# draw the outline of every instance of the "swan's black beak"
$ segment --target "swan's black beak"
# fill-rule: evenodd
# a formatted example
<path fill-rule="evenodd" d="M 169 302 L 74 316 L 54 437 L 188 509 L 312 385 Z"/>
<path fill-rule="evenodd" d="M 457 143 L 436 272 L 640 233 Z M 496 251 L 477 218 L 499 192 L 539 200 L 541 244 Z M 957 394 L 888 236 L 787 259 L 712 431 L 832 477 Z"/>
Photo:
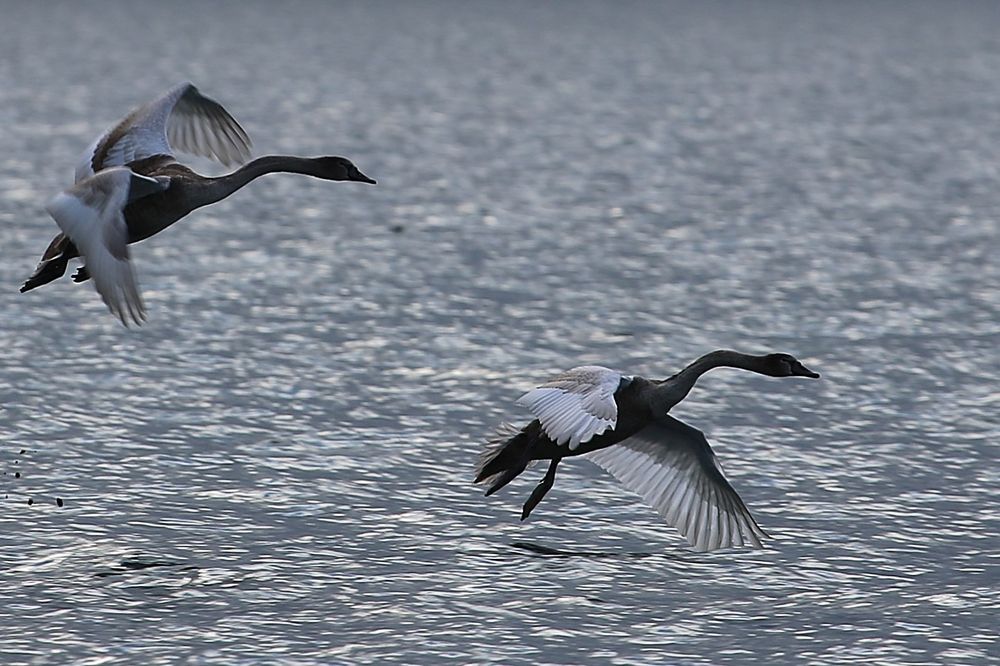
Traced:
<path fill-rule="evenodd" d="M 793 376 L 801 376 L 815 379 L 820 378 L 820 374 L 810 370 L 800 363 L 793 370 Z"/>
<path fill-rule="evenodd" d="M 352 174 L 350 179 L 353 181 L 362 182 L 369 184 L 376 184 L 375 180 L 368 177 L 359 171 Z"/>

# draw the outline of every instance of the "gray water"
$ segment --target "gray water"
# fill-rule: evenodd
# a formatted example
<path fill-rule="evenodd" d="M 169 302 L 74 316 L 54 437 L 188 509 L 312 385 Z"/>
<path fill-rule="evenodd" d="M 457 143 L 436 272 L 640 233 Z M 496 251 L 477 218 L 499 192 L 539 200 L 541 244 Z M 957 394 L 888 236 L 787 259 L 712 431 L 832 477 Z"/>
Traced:
<path fill-rule="evenodd" d="M 0 663 L 423 664 L 976 664 L 998 661 L 1000 270 L 1000 9 L 992 3 L 734 3 L 320 3 L 3 3 L 0 7 L 0 345 L 0 480 Z M 513 402 L 523 391 L 570 366 L 593 362 L 659 379 L 717 347 L 793 353 L 824 376 L 818 382 L 716 370 L 673 413 L 707 432 L 734 485 L 772 539 L 766 549 L 696 553 L 652 511 L 587 460 L 567 460 L 550 495 L 523 525 L 518 511 L 543 469 L 538 468 L 488 500 L 470 482 L 478 450 L 499 422 L 528 419 Z M 128 331 L 109 315 L 92 288 L 65 279 L 23 296 L 16 291 L 57 229 L 42 206 L 69 183 L 79 151 L 130 108 L 186 78 L 227 106 L 255 140 L 255 153 L 346 154 L 379 183 L 376 187 L 273 175 L 133 249 L 149 323 Z"/>

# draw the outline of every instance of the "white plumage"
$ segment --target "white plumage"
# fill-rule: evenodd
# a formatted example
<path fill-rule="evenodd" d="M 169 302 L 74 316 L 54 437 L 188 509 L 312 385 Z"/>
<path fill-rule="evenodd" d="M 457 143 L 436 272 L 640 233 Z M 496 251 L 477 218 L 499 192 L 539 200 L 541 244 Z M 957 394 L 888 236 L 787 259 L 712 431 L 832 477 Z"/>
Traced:
<path fill-rule="evenodd" d="M 111 312 L 120 318 L 123 324 L 128 325 L 129 319 L 139 325 L 145 320 L 146 312 L 128 252 L 128 231 L 123 211 L 131 195 L 139 195 L 164 189 L 167 183 L 138 175 L 123 167 L 114 167 L 82 180 L 69 189 L 56 195 L 45 208 L 62 230 L 73 242 L 83 256 L 96 289 Z"/>
<path fill-rule="evenodd" d="M 583 454 L 589 459 L 611 473 L 623 486 L 639 495 L 699 551 L 746 545 L 762 548 L 760 539 L 766 536 L 736 492 L 725 477 L 715 455 L 701 431 L 665 415 L 617 445 Z"/>
<path fill-rule="evenodd" d="M 520 397 L 516 402 L 531 411 L 539 420 L 546 434 L 559 445 L 568 445 L 570 450 L 575 450 L 583 443 L 615 426 L 617 421 L 617 408 L 614 395 L 627 377 L 616 371 L 600 366 L 580 366 L 561 374 Z"/>

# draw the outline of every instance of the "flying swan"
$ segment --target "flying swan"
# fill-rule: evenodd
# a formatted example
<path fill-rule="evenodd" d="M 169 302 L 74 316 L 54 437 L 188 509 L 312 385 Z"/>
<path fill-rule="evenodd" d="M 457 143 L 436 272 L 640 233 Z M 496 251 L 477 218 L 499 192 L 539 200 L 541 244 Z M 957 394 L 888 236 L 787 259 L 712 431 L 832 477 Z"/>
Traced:
<path fill-rule="evenodd" d="M 91 144 L 76 167 L 74 186 L 55 196 L 46 207 L 62 231 L 52 240 L 31 277 L 19 289 L 23 293 L 63 276 L 69 260 L 81 256 L 85 263 L 72 278 L 78 283 L 93 277 L 94 286 L 112 313 L 126 325 L 146 320 L 146 311 L 130 260 L 128 246 L 158 233 L 194 210 L 222 200 L 260 176 L 275 172 L 297 173 L 334 181 L 377 182 L 361 173 L 349 159 L 333 156 L 308 158 L 279 155 L 264 156 L 249 162 L 251 140 L 233 117 L 219 103 L 202 95 L 192 83 L 182 83 L 132 112 Z M 244 164 L 236 171 L 220 177 L 203 177 L 177 161 L 174 150 L 210 158 L 226 166 Z"/>
<path fill-rule="evenodd" d="M 607 470 L 627 488 L 637 493 L 700 552 L 745 545 L 760 549 L 765 534 L 728 481 L 703 432 L 668 415 L 669 410 L 686 397 L 702 374 L 716 367 L 735 367 L 774 377 L 820 377 L 791 355 L 778 353 L 757 356 L 726 350 L 707 353 L 667 380 L 652 380 L 624 374 L 601 366 L 578 366 L 525 393 L 517 402 L 532 412 L 536 419 L 520 429 L 507 426 L 485 447 L 474 482 L 488 484 L 487 497 L 499 490 L 523 472 L 532 460 L 550 460 L 547 472 L 523 506 L 521 519 L 525 520 L 553 485 L 557 466 L 564 457 L 583 456 Z"/>

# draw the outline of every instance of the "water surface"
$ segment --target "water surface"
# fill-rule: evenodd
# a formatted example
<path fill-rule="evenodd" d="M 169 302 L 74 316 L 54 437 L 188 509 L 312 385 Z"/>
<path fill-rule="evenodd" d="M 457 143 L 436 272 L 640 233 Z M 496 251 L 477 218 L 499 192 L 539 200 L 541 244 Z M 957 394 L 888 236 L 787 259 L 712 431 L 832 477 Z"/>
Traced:
<path fill-rule="evenodd" d="M 997 658 L 999 329 L 1000 17 L 992 4 L 529 3 L 4 3 L 0 44 L 0 309 L 0 468 L 6 473 L 0 507 L 1 663 L 29 663 L 980 664 Z M 726 370 L 708 375 L 675 415 L 706 431 L 738 490 L 773 539 L 765 550 L 695 553 L 650 510 L 587 461 L 566 461 L 554 489 L 526 524 L 518 523 L 520 506 L 544 470 L 535 469 L 488 501 L 469 483 L 479 446 L 500 420 L 523 421 L 515 397 L 560 369 L 592 362 L 660 378 L 716 347 L 794 353 L 823 380 L 777 380 Z M 254 139 L 256 153 L 345 154 L 380 183 L 375 187 L 274 175 L 133 249 L 150 319 L 139 331 L 121 328 L 90 288 L 63 280 L 24 296 L 15 291 L 55 231 L 43 203 L 68 183 L 80 150 L 132 106 L 187 78 L 228 107 Z"/>

